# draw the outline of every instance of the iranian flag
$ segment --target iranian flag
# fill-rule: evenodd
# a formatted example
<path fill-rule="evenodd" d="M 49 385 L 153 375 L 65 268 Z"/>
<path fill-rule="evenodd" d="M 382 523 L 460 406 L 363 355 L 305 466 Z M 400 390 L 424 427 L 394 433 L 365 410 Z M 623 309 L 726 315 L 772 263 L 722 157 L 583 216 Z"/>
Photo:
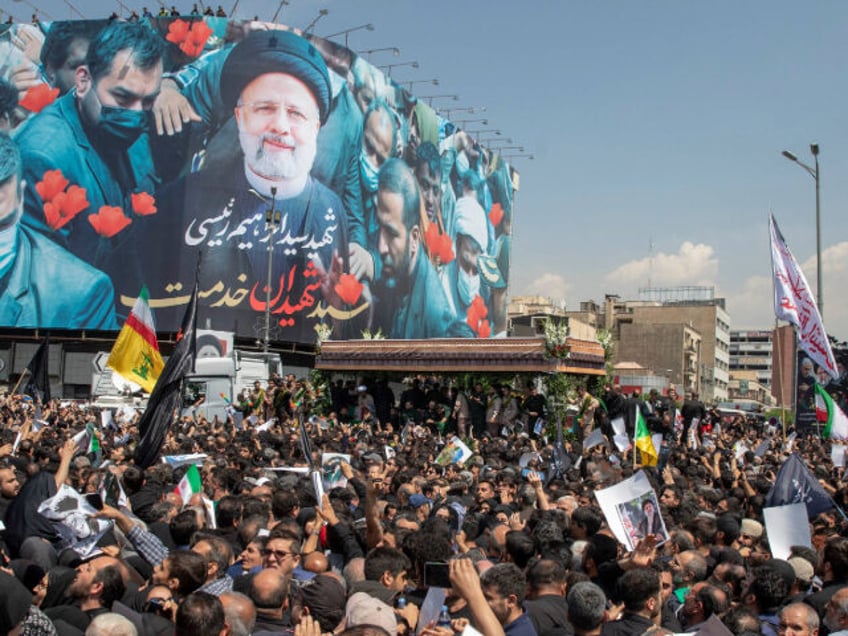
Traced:
<path fill-rule="evenodd" d="M 848 417 L 833 400 L 829 393 L 817 383 L 815 385 L 815 401 L 816 421 L 825 424 L 823 435 L 826 438 L 842 440 L 848 439 Z"/>
<path fill-rule="evenodd" d="M 196 465 L 192 464 L 188 469 L 174 491 L 181 497 L 184 505 L 188 504 L 194 494 L 202 492 L 202 487 L 200 474 Z"/>
<path fill-rule="evenodd" d="M 127 320 L 120 332 L 107 361 L 107 365 L 127 380 L 141 386 L 148 394 L 152 391 L 164 367 L 164 362 L 159 350 L 152 313 L 148 301 L 148 289 L 143 287 Z"/>

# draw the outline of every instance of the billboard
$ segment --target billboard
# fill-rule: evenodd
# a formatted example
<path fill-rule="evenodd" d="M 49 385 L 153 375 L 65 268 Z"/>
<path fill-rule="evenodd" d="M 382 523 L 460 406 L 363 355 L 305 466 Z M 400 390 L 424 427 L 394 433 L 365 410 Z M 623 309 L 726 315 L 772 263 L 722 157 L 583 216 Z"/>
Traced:
<path fill-rule="evenodd" d="M 848 376 L 845 371 L 848 367 L 848 349 L 843 346 L 833 346 L 833 352 L 837 365 L 838 375 L 837 379 L 832 378 L 824 368 L 814 363 L 812 359 L 802 350 L 798 349 L 796 355 L 796 379 L 795 426 L 800 431 L 820 430 L 821 425 L 817 426 L 815 398 L 815 385 L 817 384 L 824 388 L 843 412 L 848 413 Z"/>
<path fill-rule="evenodd" d="M 10 119 L 23 170 L 22 213 L 5 245 L 10 272 L 0 298 L 0 327 L 116 329 L 129 312 L 142 286 L 146 284 L 159 331 L 176 331 L 196 275 L 200 278 L 200 325 L 253 338 L 262 336 L 269 319 L 271 340 L 313 343 L 317 337 L 358 338 L 366 331 L 393 338 L 492 337 L 505 333 L 513 205 L 519 177 L 510 166 L 350 49 L 282 26 L 212 17 L 160 18 L 150 16 L 137 22 L 75 21 L 9 26 L 0 35 L 0 72 L 24 95 Z"/>

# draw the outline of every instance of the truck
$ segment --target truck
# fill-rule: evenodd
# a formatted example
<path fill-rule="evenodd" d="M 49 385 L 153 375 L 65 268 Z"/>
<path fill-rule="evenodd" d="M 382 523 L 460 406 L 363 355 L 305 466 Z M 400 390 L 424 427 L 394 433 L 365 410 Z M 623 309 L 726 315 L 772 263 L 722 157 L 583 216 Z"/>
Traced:
<path fill-rule="evenodd" d="M 181 415 L 193 415 L 211 420 L 216 417 L 221 420 L 226 419 L 229 407 L 235 402 L 242 391 L 247 394 L 257 380 L 264 386 L 274 373 L 282 377 L 283 367 L 279 354 L 274 353 L 250 352 L 234 349 L 230 355 L 218 357 L 197 357 L 194 372 L 189 374 L 184 382 L 181 404 Z"/>
<path fill-rule="evenodd" d="M 228 409 L 242 391 L 248 392 L 257 380 L 265 386 L 269 378 L 275 373 L 282 376 L 283 366 L 279 354 L 244 351 L 234 348 L 225 356 L 200 356 L 196 358 L 193 372 L 189 373 L 184 381 L 180 405 L 180 415 L 194 415 L 198 417 L 226 419 Z M 149 395 L 142 393 L 140 387 L 124 379 L 111 369 L 102 367 L 108 357 L 108 352 L 101 352 L 95 357 L 92 381 L 91 398 L 95 405 L 110 408 L 128 406 L 145 408 Z M 301 370 L 289 369 L 289 373 Z"/>

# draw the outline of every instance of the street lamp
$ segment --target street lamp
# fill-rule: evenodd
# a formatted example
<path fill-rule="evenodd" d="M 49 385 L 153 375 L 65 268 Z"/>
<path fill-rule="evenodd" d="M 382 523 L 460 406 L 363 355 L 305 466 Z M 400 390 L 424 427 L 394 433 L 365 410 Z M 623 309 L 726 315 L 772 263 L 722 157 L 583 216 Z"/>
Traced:
<path fill-rule="evenodd" d="M 406 66 L 410 66 L 413 68 L 419 68 L 419 63 L 416 61 L 409 61 L 405 62 L 385 65 L 378 66 L 379 69 L 385 70 L 387 75 L 391 75 L 391 70 L 394 68 Z"/>
<path fill-rule="evenodd" d="M 513 145 L 511 146 L 504 146 L 493 148 L 491 149 L 498 150 L 499 152 L 503 152 L 505 150 L 517 150 L 518 152 L 523 153 L 526 149 L 522 146 Z"/>
<path fill-rule="evenodd" d="M 512 138 L 504 138 L 492 137 L 482 138 L 482 137 L 477 139 L 477 142 L 482 145 L 486 145 L 494 142 L 501 143 L 512 143 Z"/>
<path fill-rule="evenodd" d="M 303 33 L 306 34 L 312 33 L 312 31 L 320 19 L 325 16 L 328 15 L 329 11 L 328 9 L 320 9 L 318 15 L 309 23 L 305 29 L 303 29 Z"/>
<path fill-rule="evenodd" d="M 517 158 L 527 158 L 530 160 L 534 160 L 534 154 L 511 154 L 509 155 L 501 155 L 501 158 L 504 159 L 509 160 Z"/>
<path fill-rule="evenodd" d="M 413 85 L 418 84 L 430 84 L 435 86 L 439 86 L 439 80 L 435 78 L 433 79 L 417 80 L 405 81 L 400 83 L 408 86 L 408 89 L 411 93 Z"/>
<path fill-rule="evenodd" d="M 266 304 L 265 310 L 263 330 L 263 340 L 262 345 L 264 354 L 269 351 L 271 316 L 270 308 L 272 280 L 272 264 L 274 245 L 273 237 L 277 229 L 281 223 L 281 210 L 276 208 L 276 197 L 277 189 L 275 185 L 270 188 L 271 197 L 270 208 L 266 208 L 267 250 Z M 267 204 L 267 200 L 262 194 L 251 188 L 249 192 Z"/>
<path fill-rule="evenodd" d="M 471 114 L 486 112 L 486 106 L 482 107 L 460 107 L 449 109 L 444 109 L 441 113 L 445 119 L 450 119 L 451 113 L 458 112 L 463 112 Z"/>
<path fill-rule="evenodd" d="M 333 34 L 328 35 L 323 39 L 330 39 L 337 36 L 341 35 L 345 35 L 345 47 L 348 48 L 348 39 L 349 33 L 360 30 L 374 31 L 374 24 L 369 23 L 344 30 Z"/>
<path fill-rule="evenodd" d="M 435 99 L 448 99 L 454 101 L 459 101 L 459 96 L 455 94 L 439 94 L 437 95 L 425 95 L 419 96 L 419 99 L 426 100 L 431 107 L 432 105 L 432 101 Z"/>
<path fill-rule="evenodd" d="M 370 58 L 371 55 L 375 53 L 382 52 L 391 51 L 394 57 L 398 57 L 400 54 L 400 49 L 397 47 L 380 47 L 382 48 L 377 48 L 360 51 L 357 52 L 361 55 L 363 54 L 366 55 Z"/>
<path fill-rule="evenodd" d="M 487 119 L 466 119 L 464 120 L 456 120 L 451 122 L 458 126 L 462 125 L 466 125 L 472 123 L 481 123 L 485 126 L 489 125 Z"/>
<path fill-rule="evenodd" d="M 500 136 L 502 131 L 495 129 L 486 129 L 484 130 L 470 130 L 464 131 L 470 135 L 478 135 L 490 133 L 496 135 Z"/>
<path fill-rule="evenodd" d="M 817 304 L 820 315 L 823 317 L 823 291 L 822 268 L 821 233 L 820 196 L 820 181 L 819 162 L 818 158 L 819 152 L 819 145 L 814 143 L 810 145 L 810 151 L 814 158 L 814 168 L 808 165 L 799 160 L 797 156 L 788 150 L 783 150 L 782 155 L 802 168 L 814 179 L 815 185 L 816 230 L 817 277 Z"/>
<path fill-rule="evenodd" d="M 281 0 L 276 11 L 275 12 L 271 20 L 272 23 L 276 23 L 280 13 L 283 7 L 290 5 L 289 0 Z"/>

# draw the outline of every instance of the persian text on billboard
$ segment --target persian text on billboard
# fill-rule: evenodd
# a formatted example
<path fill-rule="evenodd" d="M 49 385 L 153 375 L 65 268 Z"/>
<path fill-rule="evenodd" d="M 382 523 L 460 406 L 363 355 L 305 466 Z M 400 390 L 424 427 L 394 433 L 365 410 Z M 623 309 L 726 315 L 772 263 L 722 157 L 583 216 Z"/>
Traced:
<path fill-rule="evenodd" d="M 505 332 L 515 172 L 498 156 L 491 153 L 357 55 L 343 47 L 267 24 L 230 22 L 220 18 L 151 18 L 137 22 L 61 22 L 10 26 L 0 37 L 6 79 L 13 82 L 12 69 L 27 65 L 42 80 L 27 89 L 11 123 L 22 160 L 23 176 L 22 214 L 11 231 L 0 314 L 0 326 L 116 330 L 146 283 L 159 330 L 176 331 L 199 263 L 202 325 L 251 337 L 263 333 L 266 307 L 270 307 L 272 340 L 314 342 L 320 329 L 337 338 L 358 338 L 366 330 L 392 338 L 491 337 Z M 23 41 L 42 40 L 41 57 L 17 47 Z"/>

